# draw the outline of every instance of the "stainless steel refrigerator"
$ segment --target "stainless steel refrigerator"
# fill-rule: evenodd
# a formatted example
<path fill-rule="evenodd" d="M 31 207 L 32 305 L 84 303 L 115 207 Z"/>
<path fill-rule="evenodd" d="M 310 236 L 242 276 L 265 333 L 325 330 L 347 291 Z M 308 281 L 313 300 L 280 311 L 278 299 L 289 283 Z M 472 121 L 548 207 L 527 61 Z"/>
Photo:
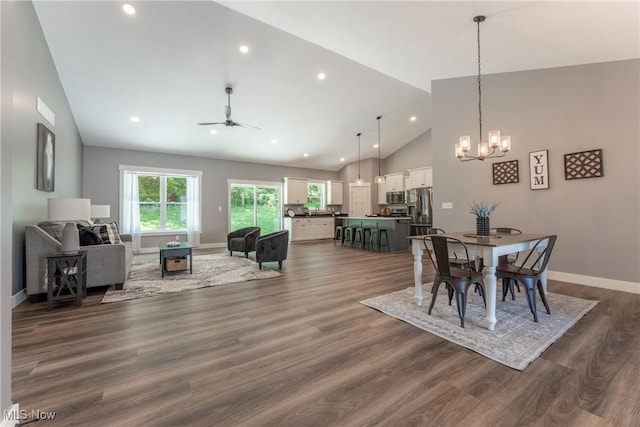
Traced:
<path fill-rule="evenodd" d="M 433 191 L 432 187 L 428 187 L 426 188 L 419 188 L 407 190 L 407 214 L 411 217 L 410 228 L 410 235 L 419 235 L 426 234 L 427 229 L 433 226 L 432 215 Z"/>

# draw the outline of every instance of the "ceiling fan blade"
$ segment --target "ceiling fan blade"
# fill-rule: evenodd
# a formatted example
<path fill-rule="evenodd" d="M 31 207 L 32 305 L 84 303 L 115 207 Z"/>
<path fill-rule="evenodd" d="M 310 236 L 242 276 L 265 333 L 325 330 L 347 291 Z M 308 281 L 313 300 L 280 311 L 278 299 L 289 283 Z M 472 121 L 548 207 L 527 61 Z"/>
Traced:
<path fill-rule="evenodd" d="M 246 124 L 239 123 L 234 121 L 233 123 L 232 121 L 232 126 L 236 126 L 240 127 L 253 129 L 260 130 L 261 130 L 261 128 L 254 126 Z"/>
<path fill-rule="evenodd" d="M 199 125 L 223 125 L 226 123 L 224 122 L 206 122 L 202 123 L 196 123 Z"/>

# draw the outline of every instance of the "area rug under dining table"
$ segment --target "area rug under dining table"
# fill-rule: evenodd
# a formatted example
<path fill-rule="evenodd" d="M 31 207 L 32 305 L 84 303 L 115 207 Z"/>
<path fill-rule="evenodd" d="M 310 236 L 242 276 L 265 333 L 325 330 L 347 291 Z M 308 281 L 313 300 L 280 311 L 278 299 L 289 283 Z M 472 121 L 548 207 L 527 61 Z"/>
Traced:
<path fill-rule="evenodd" d="M 515 301 L 508 297 L 504 303 L 499 298 L 496 305 L 497 324 L 494 331 L 488 331 L 485 316 L 485 309 L 481 296 L 472 292 L 468 299 L 465 320 L 465 329 L 461 327 L 455 301 L 450 306 L 444 285 L 438 295 L 431 315 L 427 315 L 431 299 L 425 299 L 422 307 L 416 304 L 414 287 L 360 301 L 360 303 L 476 352 L 484 356 L 517 370 L 523 370 L 588 312 L 597 305 L 597 301 L 587 300 L 560 294 L 548 293 L 547 298 L 552 314 L 547 314 L 545 309 L 538 310 L 539 323 L 535 323 L 524 293 L 516 293 Z"/>
<path fill-rule="evenodd" d="M 185 291 L 212 286 L 216 286 L 280 276 L 280 272 L 268 268 L 263 263 L 263 269 L 259 269 L 258 264 L 253 260 L 237 256 L 230 256 L 226 253 L 223 254 L 193 255 L 193 275 L 187 271 L 167 273 L 162 278 L 158 254 L 150 255 L 136 256 L 131 270 L 122 290 L 111 288 L 106 292 L 101 302 L 108 303 Z"/>

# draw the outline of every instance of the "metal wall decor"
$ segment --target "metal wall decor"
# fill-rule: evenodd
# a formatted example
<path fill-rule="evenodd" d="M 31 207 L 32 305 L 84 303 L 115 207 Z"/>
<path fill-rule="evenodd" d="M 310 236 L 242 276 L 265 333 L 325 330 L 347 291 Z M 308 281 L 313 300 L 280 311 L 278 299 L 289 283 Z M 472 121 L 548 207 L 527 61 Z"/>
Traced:
<path fill-rule="evenodd" d="M 529 162 L 530 164 L 530 189 L 534 190 L 543 189 L 549 189 L 548 150 L 541 150 L 534 152 L 530 152 Z"/>
<path fill-rule="evenodd" d="M 564 156 L 565 174 L 565 180 L 570 180 L 588 178 L 599 177 L 603 177 L 603 164 L 602 149 L 591 150 L 566 154 Z"/>
<path fill-rule="evenodd" d="M 493 185 L 507 184 L 512 183 L 519 183 L 519 175 L 518 160 L 509 161 L 493 163 Z"/>

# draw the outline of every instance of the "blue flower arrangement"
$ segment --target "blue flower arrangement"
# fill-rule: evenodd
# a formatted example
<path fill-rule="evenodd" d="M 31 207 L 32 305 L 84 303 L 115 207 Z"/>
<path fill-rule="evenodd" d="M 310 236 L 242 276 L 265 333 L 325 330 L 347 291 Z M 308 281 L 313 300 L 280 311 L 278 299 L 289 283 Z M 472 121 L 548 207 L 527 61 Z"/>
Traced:
<path fill-rule="evenodd" d="M 480 218 L 489 218 L 491 214 L 495 211 L 496 207 L 501 203 L 499 202 L 493 203 L 490 207 L 487 203 L 483 201 L 477 202 L 475 200 L 469 203 L 470 207 L 470 211 L 469 212 Z"/>

